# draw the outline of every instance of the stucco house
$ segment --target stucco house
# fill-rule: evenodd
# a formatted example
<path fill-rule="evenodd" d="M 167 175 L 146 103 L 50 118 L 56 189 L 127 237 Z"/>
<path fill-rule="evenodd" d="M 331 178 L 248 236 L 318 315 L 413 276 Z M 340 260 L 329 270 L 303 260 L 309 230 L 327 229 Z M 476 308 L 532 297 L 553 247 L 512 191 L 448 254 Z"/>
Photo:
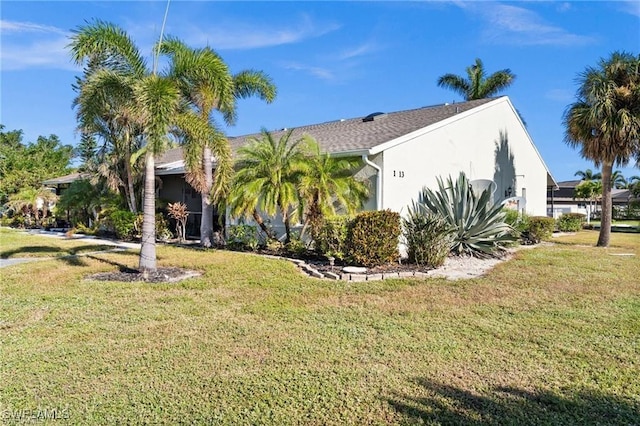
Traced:
<path fill-rule="evenodd" d="M 363 166 L 357 175 L 370 181 L 370 197 L 365 206 L 365 210 L 388 209 L 402 213 L 418 196 L 424 186 L 433 188 L 437 186 L 437 177 L 457 176 L 462 170 L 472 180 L 486 184 L 492 180 L 493 197 L 496 202 L 511 200 L 521 209 L 532 215 L 547 215 L 547 188 L 555 187 L 556 183 L 535 146 L 516 110 L 507 96 L 426 107 L 396 112 L 375 112 L 366 116 L 296 127 L 291 137 L 295 139 L 306 134 L 316 139 L 322 150 L 336 156 L 361 157 Z M 184 201 L 191 213 L 191 221 L 198 224 L 200 211 L 200 197 L 184 180 L 184 164 L 181 147 L 168 151 L 156 160 L 156 174 L 160 180 L 159 197 L 171 201 Z M 234 151 L 259 134 L 229 138 Z M 272 133 L 277 139 L 289 129 L 281 129 Z"/>

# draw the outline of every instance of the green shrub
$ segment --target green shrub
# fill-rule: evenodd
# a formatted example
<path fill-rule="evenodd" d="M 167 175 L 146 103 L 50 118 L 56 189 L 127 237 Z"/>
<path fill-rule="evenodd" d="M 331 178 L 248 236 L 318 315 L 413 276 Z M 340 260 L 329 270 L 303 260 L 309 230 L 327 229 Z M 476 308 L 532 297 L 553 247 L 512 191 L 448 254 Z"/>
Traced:
<path fill-rule="evenodd" d="M 575 232 L 579 231 L 582 227 L 582 223 L 585 221 L 586 215 L 579 213 L 565 213 L 560 216 L 557 221 L 557 224 L 559 231 L 566 232 Z"/>
<path fill-rule="evenodd" d="M 400 214 L 389 210 L 360 213 L 355 217 L 348 228 L 346 249 L 348 258 L 357 264 L 369 267 L 377 266 L 397 261 L 399 257 L 398 244 L 401 233 Z"/>
<path fill-rule="evenodd" d="M 550 238 L 555 228 L 555 219 L 550 217 L 542 216 L 534 216 L 529 218 L 529 226 L 526 232 L 528 240 L 534 243 L 537 243 L 543 240 L 546 240 Z"/>
<path fill-rule="evenodd" d="M 169 228 L 169 222 L 162 213 L 157 213 L 155 217 L 155 225 L 156 237 L 158 241 L 166 242 L 173 238 L 173 234 Z"/>
<path fill-rule="evenodd" d="M 96 235 L 97 231 L 97 229 L 95 228 L 89 227 L 80 222 L 75 228 L 75 232 L 82 234 L 89 235 Z"/>
<path fill-rule="evenodd" d="M 504 221 L 519 233 L 527 231 L 529 226 L 529 216 L 514 209 L 505 208 L 503 210 L 505 214 L 505 217 Z"/>
<path fill-rule="evenodd" d="M 166 242 L 173 238 L 173 234 L 169 228 L 169 223 L 165 217 L 162 213 L 156 213 L 155 218 L 155 226 L 156 240 Z M 142 232 L 142 228 L 144 219 L 144 213 L 139 213 L 136 217 L 134 223 L 134 227 L 133 236 L 140 236 Z"/>
<path fill-rule="evenodd" d="M 407 218 L 402 220 L 404 238 L 407 248 L 409 262 L 433 268 L 437 268 L 443 265 L 450 251 L 453 240 L 453 227 L 443 218 L 432 213 L 423 204 L 415 204 L 409 208 Z"/>
<path fill-rule="evenodd" d="M 445 184 L 441 178 L 437 178 L 438 186 L 438 191 L 434 191 L 428 188 L 423 189 L 420 201 L 428 209 L 435 214 L 445 219 L 455 230 L 452 251 L 456 254 L 468 254 L 480 257 L 486 257 L 495 255 L 503 251 L 504 246 L 511 244 L 517 239 L 513 234 L 513 230 L 505 221 L 505 215 L 501 203 L 489 204 L 491 194 L 487 189 L 478 196 L 472 189 L 470 183 L 465 174 L 461 172 L 455 182 L 450 176 Z"/>
<path fill-rule="evenodd" d="M 135 230 L 136 214 L 133 213 L 127 210 L 113 210 L 109 216 L 109 222 L 117 238 L 125 240 L 129 240 L 133 238 L 135 234 Z"/>
<path fill-rule="evenodd" d="M 292 231 L 290 237 L 290 241 L 285 244 L 284 248 L 287 253 L 294 256 L 299 256 L 307 252 L 307 247 L 305 243 L 302 239 L 299 231 Z"/>
<path fill-rule="evenodd" d="M 255 226 L 244 224 L 239 224 L 237 225 L 231 225 L 228 230 L 227 246 L 233 250 L 247 250 L 256 251 L 259 245 L 258 232 Z"/>
<path fill-rule="evenodd" d="M 316 251 L 327 257 L 333 257 L 337 259 L 344 260 L 346 256 L 346 243 L 348 228 L 350 222 L 352 218 L 348 216 L 333 216 L 331 217 L 324 217 L 314 233 L 313 238 Z"/>

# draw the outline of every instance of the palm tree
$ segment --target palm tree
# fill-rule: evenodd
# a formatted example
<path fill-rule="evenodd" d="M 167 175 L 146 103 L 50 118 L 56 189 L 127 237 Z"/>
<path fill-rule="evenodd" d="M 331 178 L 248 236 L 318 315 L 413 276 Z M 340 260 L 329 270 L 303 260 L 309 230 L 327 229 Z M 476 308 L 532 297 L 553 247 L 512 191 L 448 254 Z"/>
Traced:
<path fill-rule="evenodd" d="M 601 173 L 594 173 L 591 169 L 587 169 L 583 171 L 579 170 L 573 175 L 581 178 L 581 180 L 586 181 L 601 180 Z"/>
<path fill-rule="evenodd" d="M 627 188 L 628 184 L 626 179 L 623 175 L 621 171 L 617 170 L 612 173 L 611 180 L 612 187 L 618 189 L 623 189 Z"/>
<path fill-rule="evenodd" d="M 143 204 L 143 224 L 139 268 L 142 273 L 152 272 L 157 269 L 155 227 L 155 155 L 160 152 L 167 143 L 169 130 L 179 110 L 180 92 L 174 81 L 158 75 L 153 70 L 149 70 L 137 47 L 125 31 L 112 24 L 96 20 L 93 24 L 78 27 L 71 39 L 70 47 L 73 61 L 79 65 L 86 63 L 87 76 L 80 90 L 85 90 L 85 85 L 97 87 L 95 93 L 106 93 L 108 88 L 113 88 L 118 94 L 128 101 L 127 106 L 131 108 L 131 114 L 140 127 L 140 133 L 145 145 L 136 155 L 145 155 L 145 174 Z M 80 93 L 79 98 L 86 103 L 90 102 Z"/>
<path fill-rule="evenodd" d="M 98 153 L 98 161 L 94 168 L 97 175 L 95 180 L 102 179 L 111 190 L 121 192 L 128 205 L 129 210 L 136 214 L 138 210 L 137 193 L 136 186 L 141 182 L 140 161 L 134 161 L 134 155 L 141 147 L 142 126 L 141 117 L 137 116 L 133 91 L 129 81 L 124 81 L 118 76 L 100 73 L 100 64 L 91 61 L 85 71 L 83 80 L 79 78 L 74 88 L 79 94 L 74 100 L 73 106 L 77 108 L 78 127 L 84 135 L 96 136 L 104 142 Z"/>
<path fill-rule="evenodd" d="M 219 55 L 208 46 L 201 49 L 193 49 L 174 38 L 169 38 L 162 44 L 161 49 L 171 60 L 171 68 L 169 73 L 178 83 L 183 96 L 187 102 L 196 112 L 202 121 L 209 124 L 215 130 L 205 139 L 185 139 L 185 156 L 188 173 L 187 180 L 202 196 L 201 235 L 201 245 L 208 247 L 212 246 L 213 232 L 213 207 L 227 197 L 233 172 L 230 146 L 228 142 L 217 128 L 212 116 L 213 111 L 220 111 L 226 124 L 234 124 L 236 117 L 236 99 L 257 95 L 260 99 L 270 102 L 275 98 L 276 88 L 266 74 L 256 71 L 244 71 L 234 76 L 230 74 L 228 67 Z M 216 159 L 215 177 L 212 172 L 213 164 L 212 157 Z"/>
<path fill-rule="evenodd" d="M 285 132 L 277 141 L 269 131 L 263 130 L 261 139 L 252 139 L 250 144 L 239 149 L 238 153 L 239 157 L 236 163 L 237 172 L 235 176 L 229 199 L 229 205 L 233 216 L 252 216 L 269 238 L 275 238 L 268 229 L 259 214 L 259 210 L 272 217 L 280 213 L 284 224 L 286 237 L 285 244 L 291 240 L 290 221 L 296 219 L 298 213 L 297 208 L 299 203 L 298 190 L 298 184 L 301 175 L 306 169 L 307 153 L 306 148 L 307 138 L 303 138 L 290 142 L 292 130 Z"/>
<path fill-rule="evenodd" d="M 636 197 L 640 197 L 640 176 L 634 175 L 629 178 L 628 183 L 628 187 L 632 194 Z"/>
<path fill-rule="evenodd" d="M 510 86 L 513 82 L 516 76 L 512 73 L 510 69 L 505 69 L 495 72 L 487 77 L 481 59 L 476 59 L 475 64 L 466 68 L 467 78 L 453 74 L 444 74 L 438 78 L 437 83 L 439 87 L 450 89 L 464 97 L 466 101 L 491 97 Z"/>
<path fill-rule="evenodd" d="M 355 173 L 361 165 L 360 160 L 356 158 L 337 158 L 321 152 L 319 144 L 314 140 L 309 138 L 309 155 L 304 172 L 300 178 L 299 189 L 305 212 L 305 220 L 302 235 L 309 225 L 313 234 L 323 217 L 343 212 L 351 215 L 361 208 L 368 195 L 368 186 L 363 182 L 353 177 Z"/>
<path fill-rule="evenodd" d="M 9 196 L 8 202 L 5 205 L 9 211 L 16 213 L 20 213 L 24 215 L 28 215 L 32 214 L 36 224 L 38 224 L 41 218 L 39 205 L 41 204 L 42 218 L 47 217 L 48 213 L 49 205 L 56 202 L 59 197 L 49 189 L 44 187 L 36 189 L 34 188 L 28 187 L 22 189 L 18 192 Z"/>
<path fill-rule="evenodd" d="M 600 59 L 597 67 L 589 67 L 579 76 L 580 86 L 577 95 L 577 101 L 569 106 L 564 114 L 565 134 L 565 142 L 574 147 L 578 147 L 583 157 L 593 161 L 597 167 L 602 165 L 603 194 L 602 199 L 602 221 L 597 246 L 608 246 L 610 239 L 612 212 L 611 181 L 613 165 L 625 166 L 632 157 L 640 157 L 638 142 L 640 135 L 640 56 L 622 52 L 614 52 L 609 59 Z"/>
<path fill-rule="evenodd" d="M 594 203 L 602 194 L 602 182 L 598 180 L 585 180 L 574 188 L 574 198 L 578 198 L 589 202 L 589 207 L 587 210 L 587 223 L 590 223 L 591 216 L 594 211 Z"/>

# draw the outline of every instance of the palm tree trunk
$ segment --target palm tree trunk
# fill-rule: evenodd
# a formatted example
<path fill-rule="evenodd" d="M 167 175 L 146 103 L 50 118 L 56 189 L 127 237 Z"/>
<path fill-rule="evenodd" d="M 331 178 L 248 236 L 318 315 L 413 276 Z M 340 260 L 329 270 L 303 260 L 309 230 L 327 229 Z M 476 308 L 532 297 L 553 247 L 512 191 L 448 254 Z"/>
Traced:
<path fill-rule="evenodd" d="M 253 217 L 255 221 L 268 238 L 274 240 L 276 239 L 272 234 L 271 232 L 262 219 L 257 210 L 254 210 L 252 214 Z"/>
<path fill-rule="evenodd" d="M 127 183 L 127 194 L 129 207 L 132 213 L 137 213 L 137 206 L 134 187 L 133 180 L 133 174 L 131 164 L 131 156 L 129 140 L 129 136 L 127 136 L 126 146 L 125 168 Z"/>
<path fill-rule="evenodd" d="M 600 247 L 608 247 L 610 241 L 610 237 L 612 220 L 612 202 L 611 179 L 613 164 L 609 162 L 604 162 L 602 168 L 602 199 L 601 203 L 602 208 L 601 215 L 601 226 L 597 246 Z"/>
<path fill-rule="evenodd" d="M 145 170 L 143 212 L 142 238 L 139 265 L 140 272 L 153 272 L 157 270 L 156 253 L 155 216 L 155 158 L 150 148 L 145 156 Z"/>
<path fill-rule="evenodd" d="M 205 187 L 205 192 L 201 194 L 202 202 L 202 212 L 200 230 L 200 235 L 201 245 L 208 248 L 212 246 L 213 234 L 213 207 L 211 197 L 211 191 L 213 183 L 212 166 L 212 153 L 210 147 L 204 147 L 203 160 Z"/>
<path fill-rule="evenodd" d="M 290 241 L 290 237 L 291 233 L 290 224 L 289 214 L 285 210 L 281 210 L 283 211 L 283 221 L 285 229 L 285 244 L 288 244 Z"/>

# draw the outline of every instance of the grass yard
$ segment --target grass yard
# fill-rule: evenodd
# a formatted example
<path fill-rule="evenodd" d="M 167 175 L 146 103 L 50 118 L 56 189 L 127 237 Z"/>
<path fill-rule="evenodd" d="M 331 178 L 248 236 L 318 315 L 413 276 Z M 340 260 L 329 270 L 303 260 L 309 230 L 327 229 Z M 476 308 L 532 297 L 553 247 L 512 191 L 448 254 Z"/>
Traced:
<path fill-rule="evenodd" d="M 112 246 L 88 243 L 86 240 L 60 239 L 37 235 L 30 235 L 7 228 L 0 228 L 0 258 L 4 259 L 17 258 L 50 257 L 57 257 L 70 256 L 89 252 L 106 250 L 115 248 Z"/>
<path fill-rule="evenodd" d="M 63 417 L 69 424 L 336 424 L 501 424 L 640 425 L 640 236 L 614 233 L 610 249 L 594 248 L 598 233 L 587 231 L 554 239 L 554 243 L 519 251 L 514 259 L 499 265 L 485 278 L 459 281 L 436 279 L 347 283 L 307 278 L 288 262 L 240 253 L 158 247 L 159 265 L 201 270 L 204 275 L 175 284 L 118 283 L 83 280 L 87 274 L 112 270 L 116 265 L 137 266 L 135 252 L 91 254 L 80 258 L 39 261 L 0 269 L 0 414 L 4 423 L 17 424 L 38 416 Z M 34 239 L 2 232 L 0 251 L 37 251 Z M 41 238 L 44 250 L 69 250 L 64 241 Z"/>

